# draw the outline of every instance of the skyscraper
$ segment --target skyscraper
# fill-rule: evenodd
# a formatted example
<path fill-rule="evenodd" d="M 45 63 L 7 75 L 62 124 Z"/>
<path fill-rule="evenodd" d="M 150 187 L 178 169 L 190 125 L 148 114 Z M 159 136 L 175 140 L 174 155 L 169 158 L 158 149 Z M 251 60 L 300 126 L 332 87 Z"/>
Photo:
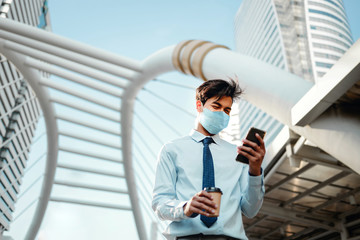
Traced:
<path fill-rule="evenodd" d="M 13 219 L 12 214 L 15 209 L 14 205 L 17 200 L 19 192 L 19 187 L 22 182 L 22 177 L 26 168 L 30 150 L 30 146 L 35 132 L 35 129 L 41 113 L 38 101 L 33 91 L 19 71 L 15 67 L 12 63 L 7 60 L 4 56 L 0 55 L 0 156 L 0 194 L 1 198 L 0 205 L 0 210 L 2 213 L 0 216 L 0 237 L 4 230 L 8 230 L 10 223 Z M 20 1 L 5 0 L 0 2 L 0 17 L 7 18 L 30 25 L 49 30 L 50 29 L 48 12 L 47 7 L 47 1 L 42 0 Z"/>
<path fill-rule="evenodd" d="M 305 0 L 290 1 L 286 0 L 243 0 L 235 19 L 235 37 L 236 51 L 243 54 L 248 55 L 300 76 L 308 81 L 315 82 L 321 81 L 322 78 L 332 66 L 346 51 L 353 43 L 352 37 L 342 1 L 338 0 L 319 0 L 315 1 Z M 265 140 L 268 145 L 273 140 L 282 128 L 282 124 L 248 102 L 241 100 L 239 104 L 239 113 L 235 116 L 240 123 L 240 139 L 242 139 L 251 125 L 269 131 Z M 232 135 L 233 140 L 239 140 L 238 136 Z"/>

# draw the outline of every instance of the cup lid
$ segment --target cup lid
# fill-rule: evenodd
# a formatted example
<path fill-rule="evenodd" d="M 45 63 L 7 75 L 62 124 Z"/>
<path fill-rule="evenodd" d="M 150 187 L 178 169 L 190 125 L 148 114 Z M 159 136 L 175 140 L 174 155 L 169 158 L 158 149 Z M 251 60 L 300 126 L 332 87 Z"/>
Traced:
<path fill-rule="evenodd" d="M 206 187 L 204 190 L 208 192 L 221 192 L 219 193 L 223 194 L 220 188 L 214 187 Z"/>

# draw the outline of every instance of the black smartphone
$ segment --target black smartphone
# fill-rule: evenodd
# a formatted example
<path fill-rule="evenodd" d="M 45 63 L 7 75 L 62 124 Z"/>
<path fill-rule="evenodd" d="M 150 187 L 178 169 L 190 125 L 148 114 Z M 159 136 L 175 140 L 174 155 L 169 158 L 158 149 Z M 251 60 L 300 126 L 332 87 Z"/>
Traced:
<path fill-rule="evenodd" d="M 256 138 L 255 134 L 258 133 L 263 140 L 264 138 L 266 133 L 267 132 L 253 127 L 251 128 L 250 128 L 246 137 L 246 139 L 256 143 L 259 145 L 260 145 L 260 143 L 258 139 Z M 249 162 L 248 158 L 242 155 L 238 154 L 235 160 L 243 163 L 248 164 Z M 243 145 L 249 147 L 250 147 L 249 145 L 245 144 Z"/>

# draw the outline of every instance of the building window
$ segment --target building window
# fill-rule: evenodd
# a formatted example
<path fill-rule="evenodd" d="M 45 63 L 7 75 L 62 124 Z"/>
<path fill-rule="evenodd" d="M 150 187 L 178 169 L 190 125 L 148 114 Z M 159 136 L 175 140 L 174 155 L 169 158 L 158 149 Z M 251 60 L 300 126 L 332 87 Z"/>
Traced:
<path fill-rule="evenodd" d="M 324 72 L 317 72 L 317 76 L 319 77 L 323 77 L 326 73 Z"/>
<path fill-rule="evenodd" d="M 340 57 L 335 55 L 323 53 L 317 52 L 315 52 L 314 55 L 316 57 L 329 59 L 336 60 L 336 61 L 340 59 Z"/>
<path fill-rule="evenodd" d="M 345 51 L 339 48 L 332 46 L 324 44 L 318 43 L 313 43 L 313 47 L 322 49 L 326 49 L 335 51 L 340 53 L 343 54 L 345 53 Z"/>
<path fill-rule="evenodd" d="M 325 23 L 335 27 L 341 30 L 345 33 L 347 33 L 350 38 L 352 39 L 351 32 L 350 34 L 349 30 L 341 26 L 340 25 L 330 21 L 324 19 L 312 17 L 310 17 L 310 19 L 311 21 Z"/>
<path fill-rule="evenodd" d="M 332 14 L 322 11 L 313 9 L 309 9 L 310 14 L 311 13 L 315 13 L 327 16 L 332 18 L 346 25 L 347 27 L 347 23 L 345 22 L 341 19 Z"/>
<path fill-rule="evenodd" d="M 312 1 L 309 1 L 309 5 L 318 6 L 334 12 L 335 12 L 341 16 L 346 23 L 347 21 L 347 25 L 348 23 L 344 13 L 341 10 L 341 12 L 339 11 L 335 8 L 329 6 L 325 4 Z"/>
<path fill-rule="evenodd" d="M 339 40 L 334 38 L 318 34 L 311 34 L 312 38 L 324 40 L 339 44 L 340 45 L 341 45 L 347 48 L 350 48 L 350 45 L 347 44 L 342 41 Z"/>
<path fill-rule="evenodd" d="M 341 8 L 343 7 L 339 5 L 332 0 L 323 0 L 332 4 L 338 8 L 342 10 L 344 10 Z"/>
<path fill-rule="evenodd" d="M 322 62 L 316 62 L 316 66 L 321 67 L 328 68 L 330 68 L 334 65 L 332 64 Z"/>
<path fill-rule="evenodd" d="M 311 29 L 314 30 L 330 33 L 334 35 L 338 36 L 344 39 L 350 44 L 352 45 L 353 43 L 352 39 L 349 38 L 343 34 L 342 34 L 339 32 L 329 28 L 325 27 L 311 25 Z"/>

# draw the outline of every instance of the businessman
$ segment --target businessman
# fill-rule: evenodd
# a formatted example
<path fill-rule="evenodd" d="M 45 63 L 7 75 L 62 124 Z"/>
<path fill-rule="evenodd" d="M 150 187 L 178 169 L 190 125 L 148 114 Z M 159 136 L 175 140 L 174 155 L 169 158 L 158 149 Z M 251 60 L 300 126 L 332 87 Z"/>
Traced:
<path fill-rule="evenodd" d="M 261 166 L 265 153 L 265 145 L 260 136 L 256 135 L 260 145 L 244 139 L 243 145 L 238 147 L 220 138 L 218 133 L 227 126 L 233 102 L 239 98 L 242 92 L 237 82 L 231 79 L 227 81 L 219 79 L 206 81 L 196 89 L 196 109 L 198 113 L 196 126 L 189 135 L 172 141 L 164 145 L 159 153 L 153 195 L 152 207 L 158 217 L 162 220 L 167 220 L 171 221 L 163 235 L 168 239 L 196 240 L 203 239 L 215 239 L 219 240 L 232 239 L 247 239 L 242 220 L 242 214 L 250 218 L 254 217 L 261 207 L 264 195 L 263 174 Z M 215 187 L 220 188 L 223 194 L 221 200 L 221 206 L 217 206 L 208 192 L 203 189 L 207 187 Z M 235 161 L 237 153 L 249 158 L 249 165 L 241 163 Z M 221 212 L 218 217 L 208 217 L 219 207 Z M 244 146 L 246 144 L 251 147 Z"/>

